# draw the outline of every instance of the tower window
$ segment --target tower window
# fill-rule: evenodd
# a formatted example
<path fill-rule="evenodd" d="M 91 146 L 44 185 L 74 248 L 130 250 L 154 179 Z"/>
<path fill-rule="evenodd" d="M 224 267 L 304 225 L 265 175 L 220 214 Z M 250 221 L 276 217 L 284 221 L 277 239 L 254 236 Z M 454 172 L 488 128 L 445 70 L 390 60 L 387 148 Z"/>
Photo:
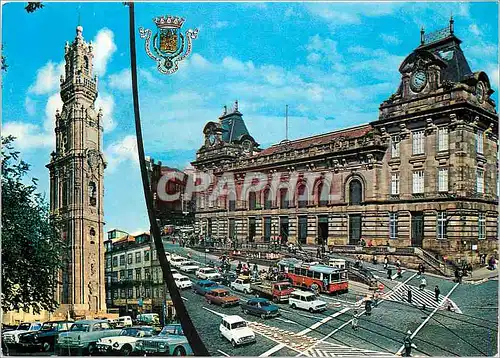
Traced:
<path fill-rule="evenodd" d="M 96 185 L 92 180 L 89 184 L 88 188 L 89 190 L 89 201 L 91 206 L 96 206 L 97 201 L 96 192 Z"/>
<path fill-rule="evenodd" d="M 84 59 L 85 72 L 88 74 L 89 68 L 89 60 L 87 56 L 85 56 Z"/>

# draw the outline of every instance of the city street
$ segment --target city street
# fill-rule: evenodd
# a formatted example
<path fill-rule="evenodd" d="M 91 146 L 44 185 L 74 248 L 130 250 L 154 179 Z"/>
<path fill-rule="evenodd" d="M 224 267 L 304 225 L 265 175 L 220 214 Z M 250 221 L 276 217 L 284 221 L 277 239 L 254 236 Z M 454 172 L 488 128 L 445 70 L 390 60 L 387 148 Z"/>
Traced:
<path fill-rule="evenodd" d="M 497 352 L 497 281 L 491 280 L 481 284 L 458 284 L 446 279 L 426 275 L 428 291 L 418 291 L 420 280 L 415 271 L 404 271 L 401 279 L 387 280 L 380 267 L 370 265 L 385 285 L 383 300 L 372 311 L 371 316 L 361 315 L 358 320 L 359 329 L 355 332 L 350 325 L 354 309 L 362 314 L 364 306 L 356 307 L 355 303 L 363 297 L 363 289 L 356 284 L 351 284 L 349 293 L 338 296 L 320 295 L 330 305 L 325 312 L 312 314 L 305 311 L 296 311 L 280 303 L 281 316 L 265 320 L 252 316 L 243 315 L 239 307 L 225 308 L 207 304 L 203 297 L 186 290 L 182 294 L 191 317 L 212 355 L 299 356 L 369 355 L 393 355 L 402 349 L 403 340 L 408 330 L 417 331 L 413 341 L 417 348 L 413 350 L 413 356 L 463 356 L 492 355 Z M 248 321 L 257 334 L 257 343 L 234 349 L 229 342 L 219 337 L 218 328 L 222 315 L 240 314 Z M 433 288 L 438 284 L 441 292 L 440 300 L 447 296 L 458 308 L 457 313 L 436 309 Z M 166 249 L 181 255 L 190 252 L 194 260 L 205 263 L 205 254 L 167 243 Z M 406 301 L 407 288 L 412 288 L 414 306 L 410 306 Z M 236 292 L 234 293 L 242 299 L 253 297 Z M 207 261 L 215 258 L 211 255 L 207 255 Z M 420 307 L 426 305 L 425 311 Z"/>

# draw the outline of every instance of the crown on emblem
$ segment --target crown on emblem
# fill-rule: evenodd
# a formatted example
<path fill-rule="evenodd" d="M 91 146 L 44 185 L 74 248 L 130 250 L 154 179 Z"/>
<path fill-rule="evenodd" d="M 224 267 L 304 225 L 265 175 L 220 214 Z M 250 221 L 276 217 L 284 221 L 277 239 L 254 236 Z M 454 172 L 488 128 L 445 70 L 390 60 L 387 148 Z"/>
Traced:
<path fill-rule="evenodd" d="M 186 20 L 180 17 L 179 17 L 167 15 L 168 16 L 162 16 L 154 18 L 153 22 L 154 21 L 158 28 L 181 28 L 184 22 Z"/>

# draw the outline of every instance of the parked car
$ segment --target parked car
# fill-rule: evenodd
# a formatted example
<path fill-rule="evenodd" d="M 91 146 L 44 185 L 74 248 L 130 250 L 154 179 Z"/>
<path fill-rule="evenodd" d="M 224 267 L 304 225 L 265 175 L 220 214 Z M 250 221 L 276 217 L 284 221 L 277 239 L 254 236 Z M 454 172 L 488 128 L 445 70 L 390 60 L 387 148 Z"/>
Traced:
<path fill-rule="evenodd" d="M 43 324 L 40 330 L 27 332 L 20 335 L 19 340 L 21 351 L 41 351 L 50 352 L 54 351 L 55 344 L 59 334 L 68 331 L 74 323 L 71 321 L 50 321 L 43 323 Z"/>
<path fill-rule="evenodd" d="M 135 322 L 136 325 L 160 325 L 159 314 L 155 313 L 144 313 L 142 314 L 137 315 Z"/>
<path fill-rule="evenodd" d="M 122 329 L 116 329 L 112 328 L 107 320 L 80 320 L 75 322 L 68 332 L 60 333 L 56 344 L 56 350 L 59 355 L 75 352 L 79 355 L 85 354 L 92 354 L 97 352 L 96 342 L 101 338 L 119 335 Z"/>
<path fill-rule="evenodd" d="M 327 306 L 327 303 L 318 299 L 314 293 L 305 291 L 295 290 L 290 294 L 289 303 L 290 307 L 294 309 L 300 308 L 301 309 L 307 310 L 311 312 L 318 312 L 326 310 Z"/>
<path fill-rule="evenodd" d="M 216 280 L 221 278 L 221 275 L 216 269 L 208 267 L 204 267 L 199 269 L 196 273 L 196 277 L 200 279 L 209 280 Z"/>
<path fill-rule="evenodd" d="M 133 325 L 132 322 L 132 318 L 129 316 L 121 316 L 114 321 L 115 327 L 115 328 L 119 328 L 130 327 Z"/>
<path fill-rule="evenodd" d="M 188 259 L 180 256 L 170 257 L 170 265 L 174 267 L 175 268 L 179 268 L 181 264 L 187 261 L 189 261 Z"/>
<path fill-rule="evenodd" d="M 250 286 L 251 282 L 250 278 L 243 278 L 239 277 L 233 282 L 230 285 L 231 288 L 237 291 L 243 292 L 249 294 L 252 292 L 252 288 Z"/>
<path fill-rule="evenodd" d="M 97 348 L 100 353 L 115 355 L 123 355 L 128 356 L 136 350 L 136 344 L 139 339 L 153 336 L 157 333 L 154 327 L 148 326 L 135 326 L 122 329 L 119 335 L 102 338 L 97 341 Z"/>
<path fill-rule="evenodd" d="M 194 261 L 188 260 L 189 261 L 182 262 L 179 267 L 179 270 L 183 272 L 192 273 L 196 272 L 200 267 L 198 263 Z"/>
<path fill-rule="evenodd" d="M 242 303 L 241 307 L 243 312 L 247 314 L 252 314 L 260 317 L 264 319 L 265 318 L 275 317 L 279 315 L 279 308 L 274 304 L 267 299 L 263 298 L 252 298 L 246 302 Z"/>
<path fill-rule="evenodd" d="M 205 298 L 209 304 L 216 304 L 220 305 L 224 307 L 232 305 L 239 305 L 239 298 L 231 294 L 228 289 L 222 288 L 217 288 L 212 290 L 211 290 L 206 293 Z"/>
<path fill-rule="evenodd" d="M 213 289 L 220 288 L 224 288 L 220 286 L 216 283 L 216 282 L 208 280 L 198 280 L 193 286 L 193 291 L 198 294 L 204 295 L 209 291 Z"/>
<path fill-rule="evenodd" d="M 245 344 L 254 342 L 256 341 L 255 334 L 252 329 L 247 326 L 247 322 L 241 317 L 236 315 L 230 315 L 223 318 L 221 323 L 219 327 L 220 335 L 230 341 L 233 346 L 234 347 Z"/>
<path fill-rule="evenodd" d="M 182 327 L 178 324 L 173 325 L 168 325 L 163 328 L 159 335 L 151 337 L 143 338 L 137 341 L 136 346 L 136 351 L 140 354 L 165 355 L 179 355 L 184 356 L 193 354 L 192 350 L 183 332 Z"/>
<path fill-rule="evenodd" d="M 173 276 L 177 287 L 180 289 L 190 288 L 192 287 L 192 283 L 188 277 L 184 275 L 180 274 L 174 274 Z"/>
<path fill-rule="evenodd" d="M 42 326 L 42 322 L 24 322 L 19 324 L 15 330 L 12 330 L 2 333 L 2 341 L 8 346 L 13 346 L 19 344 L 19 338 L 21 334 L 26 333 L 32 331 L 38 331 Z"/>

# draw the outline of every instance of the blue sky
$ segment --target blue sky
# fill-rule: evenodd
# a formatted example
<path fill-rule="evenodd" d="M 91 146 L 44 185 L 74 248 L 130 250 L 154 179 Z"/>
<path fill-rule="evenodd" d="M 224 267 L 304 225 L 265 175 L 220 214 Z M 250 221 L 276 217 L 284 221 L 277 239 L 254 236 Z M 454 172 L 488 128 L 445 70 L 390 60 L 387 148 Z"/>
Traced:
<path fill-rule="evenodd" d="M 169 14 L 186 17 L 184 29 L 197 27 L 200 31 L 198 39 L 194 41 L 192 55 L 172 77 L 156 73 L 154 62 L 146 56 L 142 41 L 137 32 L 140 101 L 146 154 L 169 165 L 185 169 L 203 142 L 202 130 L 205 122 L 218 119 L 224 105 L 231 106 L 236 98 L 250 133 L 265 147 L 284 139 L 284 108 L 289 105 L 289 137 L 293 139 L 369 122 L 377 118 L 379 104 L 395 92 L 399 84 L 399 63 L 419 45 L 420 27 L 433 31 L 447 26 L 450 14 L 455 17 L 455 33 L 463 41 L 462 47 L 473 71 L 484 70 L 489 75 L 494 89 L 498 90 L 498 3 L 411 3 L 383 3 L 136 3 L 136 25 L 155 30 L 152 17 Z M 25 3 L 8 3 L 2 7 L 2 39 L 9 68 L 3 75 L 2 102 L 2 134 L 12 133 L 18 137 L 16 146 L 32 167 L 33 176 L 39 178 L 40 191 L 48 191 L 48 171 L 45 166 L 55 145 L 53 131 L 55 110 L 61 106 L 58 87 L 65 42 L 74 40 L 79 11 L 84 38 L 93 41 L 96 55 L 95 68 L 99 76 L 99 96 L 97 106 L 102 107 L 105 115 L 104 151 L 108 164 L 105 177 L 105 229 L 119 228 L 133 233 L 148 227 L 136 154 L 129 66 L 128 9 L 118 3 L 47 3 L 44 8 L 32 14 L 24 12 Z"/>

